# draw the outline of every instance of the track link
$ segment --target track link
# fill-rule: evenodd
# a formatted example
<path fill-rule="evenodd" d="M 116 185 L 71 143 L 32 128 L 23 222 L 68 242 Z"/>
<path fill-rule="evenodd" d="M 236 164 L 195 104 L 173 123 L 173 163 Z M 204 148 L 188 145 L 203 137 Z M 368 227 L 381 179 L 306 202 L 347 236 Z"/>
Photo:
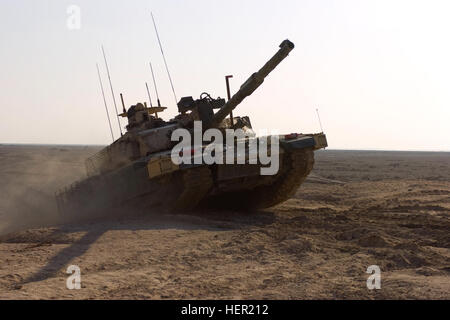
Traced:
<path fill-rule="evenodd" d="M 274 206 L 291 198 L 296 192 L 313 168 L 314 162 L 314 154 L 313 150 L 303 149 L 303 150 L 285 154 L 285 163 L 287 168 L 283 169 L 283 172 L 272 185 L 258 187 L 249 193 L 249 203 L 251 207 L 258 208 L 266 208 Z"/>

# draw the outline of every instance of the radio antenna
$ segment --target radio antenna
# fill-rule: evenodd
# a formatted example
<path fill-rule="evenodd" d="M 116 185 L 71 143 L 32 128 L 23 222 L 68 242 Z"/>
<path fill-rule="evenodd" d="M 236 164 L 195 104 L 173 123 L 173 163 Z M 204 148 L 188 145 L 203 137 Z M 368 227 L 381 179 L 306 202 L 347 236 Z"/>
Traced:
<path fill-rule="evenodd" d="M 113 142 L 115 141 L 113 132 L 111 123 L 109 114 L 106 100 L 103 86 L 101 77 L 98 62 L 96 65 L 99 79 L 101 90 L 105 107 L 106 112 L 109 125 L 112 138 Z"/>
<path fill-rule="evenodd" d="M 161 105 L 158 92 L 157 87 L 157 86 L 155 78 L 154 73 L 151 62 L 149 64 L 150 66 L 152 77 L 154 85 L 155 91 L 156 93 L 158 106 L 160 107 Z"/>
<path fill-rule="evenodd" d="M 108 65 L 104 49 L 103 45 L 101 46 L 105 63 L 110 86 L 111 91 L 113 99 L 113 101 L 115 109 L 118 122 L 120 133 L 122 137 L 123 135 L 120 122 L 119 113 L 118 113 L 116 101 L 113 88 L 111 79 Z"/>
<path fill-rule="evenodd" d="M 165 66 L 168 76 L 170 82 L 174 97 L 175 101 L 176 106 L 178 102 L 173 83 L 169 70 L 168 66 L 163 49 L 160 39 L 158 31 L 156 25 L 154 17 L 152 12 L 151 11 L 151 15 L 154 27 L 157 37 L 159 45 L 163 58 Z"/>
<path fill-rule="evenodd" d="M 323 130 L 321 121 L 319 113 L 319 109 L 317 108 L 316 107 L 316 111 L 318 118 L 321 131 L 322 134 L 323 132 Z"/>
<path fill-rule="evenodd" d="M 149 98 L 150 106 L 151 107 L 153 107 L 151 97 L 149 90 L 148 84 L 149 83 L 145 82 L 147 93 Z"/>

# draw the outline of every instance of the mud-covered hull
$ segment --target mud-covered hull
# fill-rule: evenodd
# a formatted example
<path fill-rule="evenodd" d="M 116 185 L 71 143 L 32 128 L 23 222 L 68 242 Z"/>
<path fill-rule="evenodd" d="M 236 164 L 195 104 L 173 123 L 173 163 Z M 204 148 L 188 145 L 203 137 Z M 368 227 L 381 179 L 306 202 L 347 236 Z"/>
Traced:
<path fill-rule="evenodd" d="M 175 166 L 164 156 L 142 159 L 111 173 L 91 177 L 79 182 L 57 194 L 57 202 L 60 213 L 66 217 L 80 216 L 91 217 L 108 214 L 118 209 L 127 208 L 147 212 L 178 211 L 184 211 L 192 209 L 200 205 L 204 206 L 244 208 L 264 208 L 273 206 L 290 198 L 312 170 L 314 162 L 314 150 L 326 147 L 325 135 L 319 137 L 311 136 L 304 137 L 290 141 L 280 141 L 279 169 L 275 175 L 260 175 L 260 164 L 233 164 L 213 165 L 197 164 Z"/>

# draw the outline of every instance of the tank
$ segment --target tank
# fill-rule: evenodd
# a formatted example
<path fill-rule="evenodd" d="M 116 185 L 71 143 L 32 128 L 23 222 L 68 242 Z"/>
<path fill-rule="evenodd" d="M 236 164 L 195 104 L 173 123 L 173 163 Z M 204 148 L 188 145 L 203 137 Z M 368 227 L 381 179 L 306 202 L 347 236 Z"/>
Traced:
<path fill-rule="evenodd" d="M 149 212 L 176 211 L 186 211 L 201 207 L 232 208 L 236 209 L 267 208 L 278 204 L 292 197 L 313 168 L 315 150 L 328 147 L 324 132 L 312 134 L 297 133 L 281 134 L 258 137 L 254 133 L 249 117 L 233 117 L 232 112 L 246 97 L 250 95 L 263 83 L 265 79 L 294 48 L 292 41 L 284 40 L 276 53 L 259 71 L 251 75 L 228 101 L 221 98 L 214 98 L 203 92 L 197 100 L 192 97 L 182 97 L 177 105 L 179 114 L 169 121 L 162 120 L 161 115 L 166 108 L 159 105 L 149 107 L 144 103 L 137 103 L 124 110 L 120 115 L 128 120 L 125 134 L 108 146 L 85 161 L 87 177 L 57 192 L 56 197 L 58 209 L 63 217 L 105 214 L 127 207 Z M 274 162 L 278 164 L 276 170 L 266 173 Z M 220 134 L 229 140 L 216 138 Z M 206 160 L 207 153 L 211 159 Z"/>

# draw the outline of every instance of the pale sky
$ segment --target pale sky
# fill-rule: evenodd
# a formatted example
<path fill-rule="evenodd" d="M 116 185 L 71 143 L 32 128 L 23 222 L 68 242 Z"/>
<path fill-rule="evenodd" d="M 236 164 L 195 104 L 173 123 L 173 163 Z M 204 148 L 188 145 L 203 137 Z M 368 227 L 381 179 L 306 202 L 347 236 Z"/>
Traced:
<path fill-rule="evenodd" d="M 450 1 L 375 0 L 371 1 L 320 0 L 262 1 L 225 0 L 155 1 L 133 0 L 1 0 L 0 5 L 0 109 L 0 143 L 108 144 L 111 140 L 96 72 L 96 62 L 100 65 L 116 137 L 119 132 L 101 53 L 101 44 L 105 46 L 117 101 L 121 110 L 119 94 L 123 92 L 127 106 L 148 100 L 144 83 L 152 80 L 147 62 L 152 61 L 156 73 L 162 103 L 169 108 L 162 116 L 167 120 L 175 115 L 177 111 L 151 21 L 150 11 L 154 13 L 178 97 L 189 96 L 196 98 L 205 91 L 214 96 L 226 97 L 224 75 L 232 74 L 231 86 L 233 92 L 274 54 L 282 40 L 289 38 L 297 46 L 256 92 L 239 106 L 234 115 L 249 115 L 255 129 L 275 129 L 281 132 L 320 132 L 315 110 L 318 106 L 331 149 L 438 150 L 450 151 Z M 81 10 L 81 29 L 69 31 L 67 7 L 77 5 Z"/>

